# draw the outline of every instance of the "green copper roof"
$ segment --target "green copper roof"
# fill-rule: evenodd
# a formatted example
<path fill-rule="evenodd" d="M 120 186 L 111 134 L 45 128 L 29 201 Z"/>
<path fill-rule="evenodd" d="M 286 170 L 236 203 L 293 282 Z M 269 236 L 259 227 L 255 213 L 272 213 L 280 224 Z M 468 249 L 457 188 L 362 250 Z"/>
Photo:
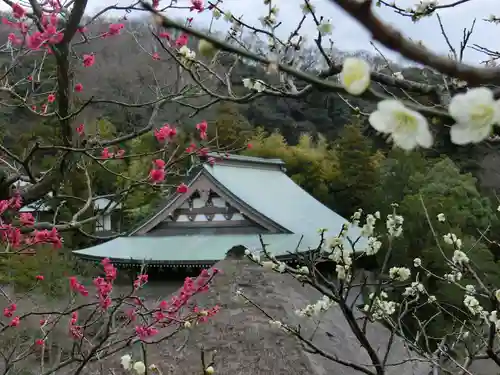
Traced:
<path fill-rule="evenodd" d="M 102 244 L 86 249 L 74 251 L 76 255 L 91 258 L 101 258 L 105 256 L 112 259 L 129 260 L 139 262 L 143 261 L 168 262 L 174 263 L 179 262 L 187 263 L 189 262 L 218 261 L 225 258 L 226 252 L 235 246 L 241 245 L 253 251 L 262 249 L 258 235 L 252 234 L 250 235 L 213 235 L 167 236 L 163 237 L 149 236 L 120 237 Z M 319 243 L 319 236 L 312 240 L 301 239 L 301 235 L 287 234 L 272 234 L 263 236 L 264 243 L 268 245 L 266 249 L 276 256 L 283 256 L 295 251 L 298 246 L 302 251 L 317 247 Z"/>
<path fill-rule="evenodd" d="M 342 217 L 318 201 L 304 190 L 278 168 L 262 168 L 242 167 L 221 163 L 213 166 L 205 165 L 206 171 L 231 193 L 262 214 L 293 233 L 317 236 L 318 228 L 327 228 L 330 236 L 337 235 L 346 220 Z M 352 229 L 351 237 L 359 236 L 359 230 Z"/>

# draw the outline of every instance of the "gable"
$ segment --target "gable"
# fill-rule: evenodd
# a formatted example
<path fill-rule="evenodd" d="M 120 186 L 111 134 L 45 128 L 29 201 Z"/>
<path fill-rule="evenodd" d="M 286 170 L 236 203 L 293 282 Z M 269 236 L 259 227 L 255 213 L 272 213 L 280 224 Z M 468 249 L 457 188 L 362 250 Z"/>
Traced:
<path fill-rule="evenodd" d="M 155 236 L 162 235 L 203 234 L 234 234 L 265 233 L 269 232 L 266 228 L 249 218 L 245 213 L 241 212 L 225 199 L 212 190 L 208 190 L 202 191 L 196 190 L 177 208 L 173 209 L 171 213 L 154 227 L 148 231 L 147 235 Z"/>
<path fill-rule="evenodd" d="M 156 236 L 190 234 L 222 234 L 271 233 L 282 233 L 287 231 L 243 202 L 239 201 L 238 197 L 232 196 L 224 187 L 217 183 L 202 169 L 189 184 L 189 194 L 173 194 L 160 209 L 129 235 L 147 235 Z"/>

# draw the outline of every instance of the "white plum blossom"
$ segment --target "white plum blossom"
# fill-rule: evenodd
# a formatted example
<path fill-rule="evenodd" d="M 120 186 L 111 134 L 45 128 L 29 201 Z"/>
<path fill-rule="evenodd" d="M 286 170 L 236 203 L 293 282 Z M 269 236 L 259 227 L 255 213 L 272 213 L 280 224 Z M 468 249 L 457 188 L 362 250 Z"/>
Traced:
<path fill-rule="evenodd" d="M 494 99 L 493 93 L 490 89 L 483 87 L 469 89 L 466 93 L 457 94 L 453 97 L 448 108 L 451 117 L 455 120 L 456 124 L 451 127 L 450 134 L 452 142 L 459 145 L 481 142 L 491 134 L 493 125 L 499 122 L 500 118 L 500 103 Z"/>
<path fill-rule="evenodd" d="M 196 57 L 196 53 L 188 48 L 187 46 L 182 46 L 179 50 L 179 52 L 185 59 L 190 60 L 194 60 Z"/>
<path fill-rule="evenodd" d="M 369 237 L 367 241 L 367 246 L 366 253 L 368 256 L 373 255 L 375 255 L 380 249 L 382 245 L 382 242 L 380 241 L 375 237 Z"/>
<path fill-rule="evenodd" d="M 250 89 L 254 88 L 253 87 L 253 83 L 251 79 L 249 78 L 244 78 L 242 81 L 244 87 Z"/>
<path fill-rule="evenodd" d="M 372 236 L 375 230 L 376 218 L 373 214 L 368 214 L 366 217 L 366 221 L 362 228 L 361 229 L 361 236 L 366 237 Z"/>
<path fill-rule="evenodd" d="M 420 0 L 420 3 L 416 5 L 415 12 L 419 13 L 423 13 L 427 12 L 432 9 L 436 7 L 438 3 L 437 0 Z"/>
<path fill-rule="evenodd" d="M 361 95 L 369 87 L 371 79 L 371 69 L 369 64 L 365 60 L 353 57 L 349 57 L 344 60 L 342 70 L 339 75 L 340 81 L 344 89 L 351 95 Z"/>
<path fill-rule="evenodd" d="M 498 23 L 500 22 L 498 18 L 494 14 L 490 14 L 490 15 L 487 19 L 488 22 Z"/>
<path fill-rule="evenodd" d="M 278 262 L 278 264 L 275 264 L 273 268 L 275 270 L 281 273 L 284 273 L 286 269 L 286 264 L 283 262 Z"/>
<path fill-rule="evenodd" d="M 409 279 L 411 275 L 411 270 L 405 267 L 392 267 L 389 271 L 389 275 L 391 279 L 398 281 L 405 281 Z"/>
<path fill-rule="evenodd" d="M 333 27 L 330 21 L 328 20 L 322 20 L 317 27 L 319 33 L 323 36 L 329 35 L 332 33 Z"/>
<path fill-rule="evenodd" d="M 382 291 L 377 298 L 374 293 L 369 294 L 369 299 L 374 301 L 371 304 L 371 313 L 373 319 L 377 320 L 388 317 L 394 313 L 396 309 L 397 304 L 393 301 L 387 301 L 388 295 L 386 292 Z M 363 309 L 366 313 L 370 313 L 370 304 L 366 304 Z"/>
<path fill-rule="evenodd" d="M 309 275 L 309 271 L 308 267 L 304 266 L 300 267 L 297 271 L 299 273 L 305 275 Z"/>
<path fill-rule="evenodd" d="M 353 250 L 351 249 L 344 249 L 341 247 L 336 247 L 333 251 L 328 257 L 328 258 L 336 263 L 349 267 L 352 265 L 352 260 Z"/>
<path fill-rule="evenodd" d="M 327 240 L 327 246 L 332 249 L 340 246 L 343 244 L 343 240 L 341 238 L 337 237 L 332 237 Z"/>
<path fill-rule="evenodd" d="M 444 214 L 442 213 L 441 213 L 437 215 L 437 218 L 439 222 L 445 222 L 446 220 L 446 218 Z"/>
<path fill-rule="evenodd" d="M 495 298 L 498 299 L 496 300 L 500 302 L 500 289 L 499 289 L 495 291 Z"/>
<path fill-rule="evenodd" d="M 489 322 L 494 323 L 497 331 L 497 333 L 500 329 L 500 321 L 498 318 L 498 311 L 496 310 L 489 312 L 488 320 Z"/>
<path fill-rule="evenodd" d="M 403 231 L 402 224 L 403 226 L 404 219 L 402 216 L 393 214 L 389 214 L 388 216 L 387 214 L 386 226 L 388 233 L 391 237 L 400 237 Z"/>
<path fill-rule="evenodd" d="M 463 275 L 462 274 L 462 273 L 458 271 L 453 271 L 455 272 L 445 274 L 444 277 L 448 282 L 452 283 L 461 280 Z"/>
<path fill-rule="evenodd" d="M 425 291 L 425 287 L 419 282 L 416 281 L 411 283 L 410 287 L 405 288 L 405 291 L 403 292 L 403 296 L 409 296 L 418 297 L 420 293 L 424 293 Z"/>
<path fill-rule="evenodd" d="M 463 252 L 459 250 L 455 250 L 452 258 L 452 262 L 459 265 L 466 264 L 469 262 L 469 259 L 467 255 Z"/>
<path fill-rule="evenodd" d="M 301 317 L 308 317 L 317 316 L 322 312 L 327 311 L 330 307 L 334 305 L 334 303 L 328 296 L 324 296 L 314 304 L 307 305 L 306 307 L 302 309 L 296 310 L 296 314 Z"/>
<path fill-rule="evenodd" d="M 272 13 L 271 13 L 265 17 L 261 17 L 260 20 L 261 23 L 263 27 L 272 27 L 276 22 L 276 14 Z"/>
<path fill-rule="evenodd" d="M 479 314 L 483 311 L 483 307 L 480 304 L 478 300 L 474 297 L 470 295 L 465 295 L 464 300 L 464 304 L 471 313 L 471 314 L 475 315 Z"/>
<path fill-rule="evenodd" d="M 460 249 L 462 246 L 462 241 L 453 233 L 449 233 L 443 236 L 443 238 L 444 242 L 449 245 L 453 245 L 457 248 Z"/>
<path fill-rule="evenodd" d="M 383 133 L 390 134 L 395 145 L 405 150 L 411 150 L 419 146 L 426 148 L 432 147 L 433 137 L 429 129 L 427 119 L 419 113 L 408 108 L 398 100 L 388 99 L 378 103 L 376 111 L 369 116 L 370 125 L 379 132 Z"/>
<path fill-rule="evenodd" d="M 351 217 L 351 221 L 353 225 L 359 225 L 360 220 L 362 215 L 363 210 L 362 209 L 358 209 Z"/>
<path fill-rule="evenodd" d="M 497 333 L 500 333 L 500 320 L 498 317 L 498 311 L 496 310 L 492 311 L 488 314 L 488 321 L 495 324 L 495 327 L 497 331 Z M 483 313 L 484 315 L 484 312 Z"/>
<path fill-rule="evenodd" d="M 146 370 L 146 366 L 145 365 L 142 361 L 139 361 L 134 363 L 133 368 L 138 375 L 142 375 L 145 374 Z"/>
<path fill-rule="evenodd" d="M 300 42 L 301 42 L 301 38 L 297 35 L 294 35 L 290 40 L 290 44 L 294 45 L 295 46 L 299 46 Z"/>
<path fill-rule="evenodd" d="M 221 16 L 221 12 L 217 9 L 214 6 L 212 13 L 214 18 L 218 20 Z"/>
<path fill-rule="evenodd" d="M 301 6 L 302 11 L 305 15 L 309 13 L 314 12 L 315 8 L 313 4 L 310 3 L 312 2 L 304 2 Z"/>
<path fill-rule="evenodd" d="M 282 322 L 280 321 L 274 320 L 270 320 L 269 323 L 272 328 L 281 328 L 282 326 Z"/>
<path fill-rule="evenodd" d="M 393 76 L 396 78 L 400 80 L 403 80 L 404 78 L 403 74 L 400 72 L 395 72 L 394 71 Z"/>
<path fill-rule="evenodd" d="M 249 78 L 244 78 L 242 81 L 244 87 L 248 89 L 257 91 L 258 92 L 263 92 L 265 88 L 265 85 L 263 81 L 259 80 L 253 80 Z"/>
<path fill-rule="evenodd" d="M 336 270 L 337 276 L 339 280 L 345 280 L 347 277 L 347 272 L 349 269 L 349 267 L 346 268 L 346 266 L 340 265 L 336 265 Z"/>
<path fill-rule="evenodd" d="M 474 285 L 471 285 L 469 284 L 465 286 L 466 293 L 472 295 L 474 295 L 476 293 L 476 289 L 475 289 Z"/>
<path fill-rule="evenodd" d="M 267 270 L 272 270 L 274 266 L 274 262 L 270 261 L 265 261 L 261 263 L 262 267 Z"/>
<path fill-rule="evenodd" d="M 429 295 L 428 299 L 428 303 L 432 303 L 436 302 L 437 298 L 433 295 Z"/>
<path fill-rule="evenodd" d="M 445 243 L 452 245 L 456 240 L 457 239 L 456 235 L 452 233 L 449 233 L 443 236 L 443 241 L 444 239 Z"/>
<path fill-rule="evenodd" d="M 253 89 L 258 92 L 263 92 L 265 88 L 264 82 L 260 80 L 256 80 L 253 85 Z"/>
<path fill-rule="evenodd" d="M 421 259 L 419 258 L 415 258 L 413 262 L 414 266 L 414 267 L 419 268 L 417 267 L 421 267 L 422 263 Z"/>
<path fill-rule="evenodd" d="M 122 366 L 124 370 L 131 370 L 132 368 L 132 359 L 131 355 L 127 354 L 125 355 L 123 355 L 120 360 Z"/>
<path fill-rule="evenodd" d="M 211 375 L 209 374 L 213 374 L 215 371 L 215 370 L 213 366 L 209 366 L 205 369 L 205 373 Z"/>
<path fill-rule="evenodd" d="M 366 224 L 371 225 L 369 226 L 374 226 L 376 222 L 377 219 L 380 218 L 380 213 L 377 218 L 376 214 L 368 214 L 366 217 Z"/>

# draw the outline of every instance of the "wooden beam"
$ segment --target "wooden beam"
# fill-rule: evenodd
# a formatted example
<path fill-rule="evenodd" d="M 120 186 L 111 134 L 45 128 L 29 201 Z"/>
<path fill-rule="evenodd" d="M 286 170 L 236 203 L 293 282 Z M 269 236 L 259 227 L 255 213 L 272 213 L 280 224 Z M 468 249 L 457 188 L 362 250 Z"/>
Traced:
<path fill-rule="evenodd" d="M 174 211 L 174 215 L 180 216 L 181 215 L 211 215 L 209 214 L 216 215 L 214 214 L 231 215 L 231 216 L 235 213 L 239 213 L 239 211 L 232 207 L 222 207 L 206 206 L 204 207 L 188 209 L 184 208 L 180 208 Z"/>

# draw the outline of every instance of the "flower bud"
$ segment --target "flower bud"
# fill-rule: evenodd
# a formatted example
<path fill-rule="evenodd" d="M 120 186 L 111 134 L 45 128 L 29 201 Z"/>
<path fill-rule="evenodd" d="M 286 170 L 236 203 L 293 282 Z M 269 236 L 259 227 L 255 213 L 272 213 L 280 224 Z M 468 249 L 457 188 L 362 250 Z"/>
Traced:
<path fill-rule="evenodd" d="M 199 54 L 205 57 L 210 59 L 214 57 L 218 50 L 213 44 L 208 41 L 204 39 L 199 40 L 198 48 Z"/>
<path fill-rule="evenodd" d="M 262 262 L 262 267 L 267 270 L 272 270 L 274 265 L 275 264 L 271 261 L 264 261 L 266 262 Z"/>

